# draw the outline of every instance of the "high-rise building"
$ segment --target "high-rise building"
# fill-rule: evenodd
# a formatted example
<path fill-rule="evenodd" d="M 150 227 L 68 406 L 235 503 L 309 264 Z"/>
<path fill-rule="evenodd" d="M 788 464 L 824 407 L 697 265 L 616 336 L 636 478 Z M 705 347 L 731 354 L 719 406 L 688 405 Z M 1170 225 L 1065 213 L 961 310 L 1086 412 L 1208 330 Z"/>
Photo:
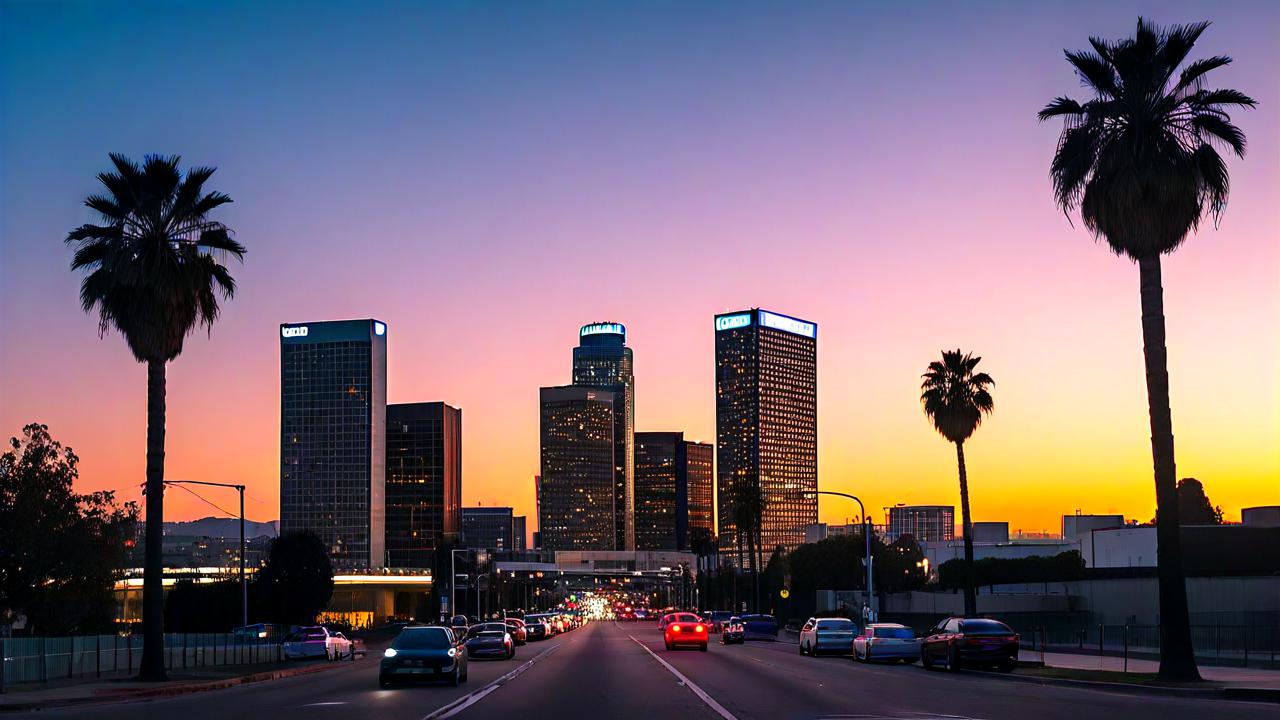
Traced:
<path fill-rule="evenodd" d="M 778 545 L 790 552 L 805 541 L 805 527 L 817 522 L 818 496 L 809 493 L 817 490 L 817 394 L 816 327 L 814 323 L 760 309 L 753 309 L 715 316 L 717 452 L 719 539 L 721 550 L 735 562 L 738 539 L 734 507 L 757 508 L 759 536 L 758 562 L 762 564 Z M 744 535 L 741 546 L 749 545 Z"/>
<path fill-rule="evenodd" d="M 703 527 L 712 535 L 712 472 L 714 448 L 709 444 L 686 441 L 682 432 L 637 432 L 635 436 L 635 535 L 637 550 L 689 550 L 694 527 Z"/>
<path fill-rule="evenodd" d="M 512 540 L 511 549 L 516 550 L 527 550 L 527 537 L 526 516 L 521 515 L 512 517 Z"/>
<path fill-rule="evenodd" d="M 386 473 L 386 547 L 389 566 L 399 568 L 434 568 L 434 555 L 440 544 L 461 531 L 462 446 L 462 410 L 440 402 L 389 404 L 387 410 Z"/>
<path fill-rule="evenodd" d="M 281 324 L 281 533 L 308 529 L 320 538 L 338 568 L 382 568 L 384 561 L 384 513 L 387 325 L 378 320 L 360 320 Z"/>
<path fill-rule="evenodd" d="M 573 350 L 573 385 L 598 388 L 611 392 L 614 396 L 615 490 L 615 548 L 631 550 L 636 548 L 634 520 L 635 495 L 634 486 L 634 403 L 635 393 L 632 349 L 625 346 L 626 329 L 621 323 L 594 323 L 580 327 L 580 345 Z"/>
<path fill-rule="evenodd" d="M 462 509 L 463 543 L 465 548 L 483 550 L 510 550 L 515 549 L 513 537 L 513 509 L 509 507 L 469 507 Z"/>
<path fill-rule="evenodd" d="M 614 395 L 608 391 L 576 386 L 540 388 L 540 457 L 539 534 L 541 548 L 549 550 L 616 550 Z"/>
<path fill-rule="evenodd" d="M 900 504 L 888 508 L 888 538 L 892 541 L 909 533 L 919 542 L 938 542 L 951 540 L 955 538 L 954 519 L 955 513 L 954 506 L 926 505 L 917 505 L 909 506 Z"/>

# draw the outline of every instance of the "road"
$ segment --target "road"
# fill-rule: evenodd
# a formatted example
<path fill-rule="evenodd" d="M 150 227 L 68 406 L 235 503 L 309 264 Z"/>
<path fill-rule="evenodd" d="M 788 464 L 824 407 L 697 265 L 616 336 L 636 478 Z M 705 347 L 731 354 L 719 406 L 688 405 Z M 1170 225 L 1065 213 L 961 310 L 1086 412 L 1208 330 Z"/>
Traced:
<path fill-rule="evenodd" d="M 1070 687 L 1031 685 L 973 673 L 928 672 L 913 666 L 867 666 L 846 659 L 800 657 L 793 642 L 759 643 L 726 647 L 713 643 L 708 652 L 664 650 L 660 633 L 650 624 L 619 624 L 600 622 L 557 638 L 523 646 L 513 661 L 472 661 L 469 682 L 458 688 L 431 686 L 378 689 L 376 655 L 320 673 L 167 699 L 44 710 L 39 716 L 106 719 L 237 718 L 336 720 L 370 717 L 415 720 L 466 718 L 697 718 L 719 720 L 845 718 L 918 720 L 931 717 L 1036 720 L 1126 720 L 1149 717 L 1171 720 L 1196 718 L 1276 720 L 1275 704 L 1131 695 Z"/>

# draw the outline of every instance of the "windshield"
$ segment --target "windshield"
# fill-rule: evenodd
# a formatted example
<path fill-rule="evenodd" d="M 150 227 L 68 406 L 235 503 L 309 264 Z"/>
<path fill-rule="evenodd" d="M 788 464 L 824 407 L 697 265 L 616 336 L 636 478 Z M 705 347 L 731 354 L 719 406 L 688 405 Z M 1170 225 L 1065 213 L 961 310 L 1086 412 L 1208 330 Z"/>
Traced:
<path fill-rule="evenodd" d="M 691 622 L 695 623 L 702 622 L 698 616 L 691 614 L 684 613 L 680 614 L 673 615 L 673 621 L 682 623 Z"/>
<path fill-rule="evenodd" d="M 1000 622 L 992 620 L 966 620 L 961 622 L 960 632 L 968 634 L 983 634 L 1010 635 L 1014 633 L 1008 626 Z"/>
<path fill-rule="evenodd" d="M 845 619 L 819 619 L 816 624 L 817 629 L 841 632 L 852 632 L 854 629 L 853 623 L 849 620 Z"/>
<path fill-rule="evenodd" d="M 410 649 L 448 649 L 451 645 L 449 632 L 443 628 L 430 627 L 428 628 L 420 628 L 408 629 L 401 632 L 392 643 L 392 647 L 399 650 Z"/>
<path fill-rule="evenodd" d="M 881 638 L 914 639 L 914 632 L 908 628 L 878 627 L 874 629 L 874 637 Z"/>

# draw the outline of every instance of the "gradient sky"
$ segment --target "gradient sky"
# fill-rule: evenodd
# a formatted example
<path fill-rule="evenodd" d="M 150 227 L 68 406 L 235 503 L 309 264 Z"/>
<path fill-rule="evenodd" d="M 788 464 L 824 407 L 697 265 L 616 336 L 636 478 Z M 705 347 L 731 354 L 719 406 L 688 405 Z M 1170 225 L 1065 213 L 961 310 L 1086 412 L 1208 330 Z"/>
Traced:
<path fill-rule="evenodd" d="M 169 371 L 167 477 L 247 483 L 251 519 L 278 517 L 279 379 L 278 323 L 373 316 L 389 323 L 389 400 L 443 400 L 464 408 L 464 503 L 507 504 L 532 515 L 539 386 L 568 383 L 577 327 L 600 319 L 626 323 L 636 360 L 638 430 L 684 430 L 690 438 L 714 440 L 713 313 L 759 305 L 819 323 L 820 487 L 859 494 L 875 510 L 894 503 L 958 503 L 954 448 L 933 432 L 918 406 L 919 375 L 944 347 L 974 351 L 995 380 L 996 411 L 967 446 L 974 516 L 1028 530 L 1057 530 L 1062 512 L 1117 512 L 1146 521 L 1154 508 L 1136 266 L 1112 255 L 1054 207 L 1046 172 L 1060 126 L 1036 123 L 1035 112 L 1057 94 L 1084 96 L 1061 51 L 1086 47 L 1088 35 L 1128 36 L 1139 13 L 1163 23 L 1213 20 L 1193 57 L 1230 53 L 1237 62 L 1211 78 L 1260 99 L 1259 109 L 1236 115 L 1251 144 L 1245 161 L 1231 160 L 1231 202 L 1220 228 L 1205 227 L 1164 264 L 1178 476 L 1197 476 L 1231 520 L 1246 506 L 1280 503 L 1280 114 L 1280 3 L 915 3 L 458 3 L 0 2 L 0 433 L 40 420 L 82 456 L 81 486 L 139 497 L 145 442 L 145 373 L 117 334 L 98 339 L 96 319 L 80 312 L 65 233 L 93 216 L 82 204 L 111 152 L 182 154 L 185 163 L 219 166 L 209 185 L 236 199 L 221 215 L 249 251 L 236 273 L 241 289 L 210 336 L 197 332 Z M 168 519 L 198 518 L 212 511 L 184 492 L 168 494 Z M 821 520 L 841 523 L 855 508 L 824 499 Z"/>

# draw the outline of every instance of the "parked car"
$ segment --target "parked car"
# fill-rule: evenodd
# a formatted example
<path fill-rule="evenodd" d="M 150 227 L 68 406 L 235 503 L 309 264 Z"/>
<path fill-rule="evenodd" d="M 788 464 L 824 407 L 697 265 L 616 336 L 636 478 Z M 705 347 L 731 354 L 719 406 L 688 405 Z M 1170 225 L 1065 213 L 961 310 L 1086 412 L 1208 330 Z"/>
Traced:
<path fill-rule="evenodd" d="M 763 614 L 748 614 L 740 616 L 744 631 L 744 640 L 762 640 L 775 641 L 779 630 L 778 624 L 774 616 Z"/>
<path fill-rule="evenodd" d="M 851 654 L 854 636 L 857 632 L 857 628 L 851 620 L 844 618 L 810 618 L 802 628 L 799 634 L 798 645 L 800 654 L 815 656 L 822 653 L 833 654 Z"/>
<path fill-rule="evenodd" d="M 551 635 L 551 631 L 549 626 L 540 615 L 526 615 L 525 622 L 526 639 L 529 641 L 548 639 Z"/>
<path fill-rule="evenodd" d="M 511 635 L 514 642 L 517 646 L 526 644 L 528 638 L 524 620 L 522 619 L 508 616 L 505 621 L 508 631 Z"/>
<path fill-rule="evenodd" d="M 514 642 L 505 623 L 495 622 L 475 625 L 469 627 L 465 642 L 468 658 L 489 658 L 512 659 L 515 655 L 515 649 Z"/>
<path fill-rule="evenodd" d="M 270 623 L 257 623 L 245 626 L 237 627 L 232 630 L 232 640 L 238 644 L 250 644 L 268 640 L 285 634 L 285 629 L 278 625 Z"/>
<path fill-rule="evenodd" d="M 318 658 L 322 657 L 329 660 L 335 660 L 351 654 L 353 645 L 342 633 L 330 631 L 322 626 L 301 627 L 295 633 L 285 640 L 282 646 L 283 655 L 287 659 Z"/>
<path fill-rule="evenodd" d="M 953 617 L 942 621 L 930 631 L 921 643 L 921 660 L 924 667 L 929 670 L 940 660 L 949 671 L 957 671 L 962 665 L 980 666 L 992 666 L 1006 672 L 1016 669 L 1019 647 L 1019 636 L 1007 625 L 997 620 Z"/>
<path fill-rule="evenodd" d="M 743 644 L 745 641 L 744 629 L 743 624 L 740 618 L 736 616 L 732 616 L 723 623 L 720 638 L 720 642 L 725 645 L 732 644 Z"/>
<path fill-rule="evenodd" d="M 385 688 L 402 681 L 423 680 L 444 680 L 455 686 L 467 680 L 467 651 L 465 646 L 450 628 L 441 626 L 405 627 L 385 651 L 379 667 L 379 685 Z"/>
<path fill-rule="evenodd" d="M 700 617 L 692 613 L 673 613 L 663 617 L 664 631 L 664 639 L 667 650 L 673 650 L 680 646 L 695 646 L 703 652 L 707 651 L 708 643 L 708 635 L 707 626 Z"/>
<path fill-rule="evenodd" d="M 894 623 L 876 623 L 867 625 L 853 640 L 853 654 L 854 660 L 866 662 L 881 661 L 915 663 L 920 657 L 921 642 L 913 630 L 903 625 Z"/>

